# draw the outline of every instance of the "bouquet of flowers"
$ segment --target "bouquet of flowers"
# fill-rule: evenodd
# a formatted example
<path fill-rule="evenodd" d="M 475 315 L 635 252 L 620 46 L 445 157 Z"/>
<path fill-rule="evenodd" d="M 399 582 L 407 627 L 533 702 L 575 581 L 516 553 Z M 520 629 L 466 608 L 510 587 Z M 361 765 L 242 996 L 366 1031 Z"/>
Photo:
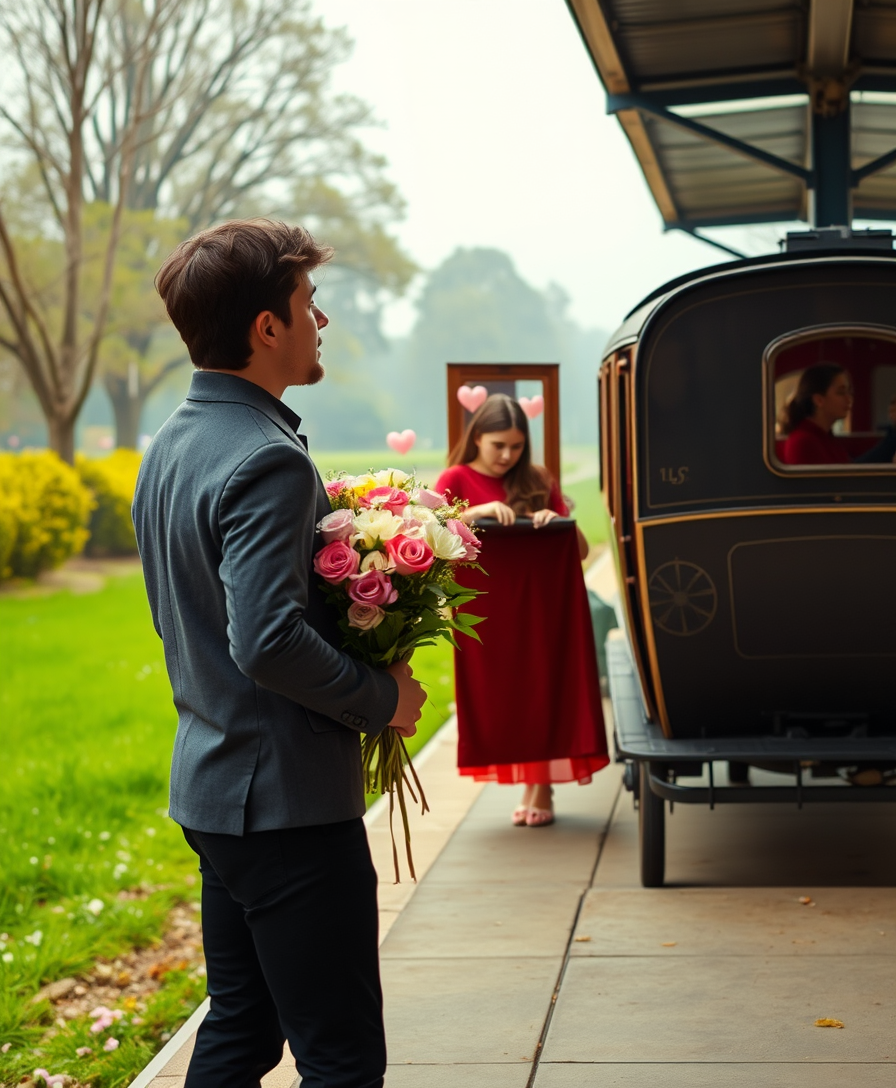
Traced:
<path fill-rule="evenodd" d="M 482 618 L 456 611 L 479 594 L 455 582 L 458 566 L 477 565 L 480 544 L 473 530 L 459 519 L 466 502 L 450 503 L 446 497 L 418 483 L 415 476 L 391 469 L 356 476 L 338 475 L 326 484 L 332 510 L 317 526 L 324 542 L 314 560 L 314 570 L 323 580 L 328 602 L 338 609 L 345 651 L 369 665 L 383 667 L 408 658 L 418 646 L 433 645 L 439 636 L 456 646 L 456 632 L 479 638 L 473 628 Z M 423 813 L 429 809 L 400 734 L 388 727 L 379 736 L 362 738 L 362 757 L 367 791 L 390 795 L 390 828 L 396 797 L 402 817 L 410 874 L 415 879 L 404 787 L 418 800 L 406 773 L 410 772 L 417 788 Z M 398 862 L 393 833 L 393 849 L 397 882 Z"/>

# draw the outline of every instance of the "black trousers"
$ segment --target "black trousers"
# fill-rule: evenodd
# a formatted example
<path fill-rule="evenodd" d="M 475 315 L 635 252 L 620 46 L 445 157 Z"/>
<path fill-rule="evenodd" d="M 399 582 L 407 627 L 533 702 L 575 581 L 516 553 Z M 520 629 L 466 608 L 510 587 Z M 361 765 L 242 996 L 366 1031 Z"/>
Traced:
<path fill-rule="evenodd" d="M 188 843 L 199 856 L 202 879 L 202 923 L 211 1009 L 199 1028 L 184 1088 L 260 1088 L 260 1078 L 279 1063 L 287 1039 L 305 1088 L 382 1088 L 386 1062 L 377 938 L 376 876 L 362 819 L 334 824 L 251 833 L 242 837 L 183 830 Z"/>

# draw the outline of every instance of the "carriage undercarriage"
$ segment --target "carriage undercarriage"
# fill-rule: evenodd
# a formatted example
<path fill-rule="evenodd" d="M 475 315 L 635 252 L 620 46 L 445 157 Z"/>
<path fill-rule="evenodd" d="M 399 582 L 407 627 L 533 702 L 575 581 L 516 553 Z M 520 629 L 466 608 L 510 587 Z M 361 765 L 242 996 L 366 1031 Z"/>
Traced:
<path fill-rule="evenodd" d="M 607 641 L 608 677 L 614 715 L 615 761 L 626 763 L 624 781 L 639 809 L 640 876 L 644 887 L 662 887 L 665 876 L 665 831 L 666 801 L 673 812 L 675 803 L 708 805 L 710 809 L 722 804 L 789 803 L 799 807 L 813 803 L 896 803 L 896 785 L 853 785 L 842 778 L 843 771 L 877 771 L 871 778 L 887 779 L 896 768 L 896 735 L 868 736 L 866 722 L 843 715 L 803 717 L 780 715 L 778 734 L 751 736 L 720 736 L 682 739 L 665 737 L 659 726 L 647 720 L 628 646 L 622 637 Z M 730 786 L 716 784 L 714 764 L 721 762 L 751 766 L 793 776 L 794 785 Z M 699 785 L 683 785 L 681 778 L 703 778 Z M 838 778 L 838 784 L 815 785 L 816 780 Z M 852 781 L 861 780 L 855 772 Z"/>

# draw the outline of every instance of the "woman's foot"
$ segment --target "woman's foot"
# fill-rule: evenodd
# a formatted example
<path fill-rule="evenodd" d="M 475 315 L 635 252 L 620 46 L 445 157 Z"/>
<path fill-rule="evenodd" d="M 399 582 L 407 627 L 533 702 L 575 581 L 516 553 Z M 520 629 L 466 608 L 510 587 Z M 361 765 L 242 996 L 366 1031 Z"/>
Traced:
<path fill-rule="evenodd" d="M 541 827 L 550 825 L 554 822 L 553 801 L 553 788 L 549 785 L 535 785 L 532 789 L 529 799 L 529 808 L 526 820 L 526 827 Z"/>
<path fill-rule="evenodd" d="M 524 789 L 523 797 L 520 805 L 513 811 L 511 819 L 514 826 L 527 826 L 530 804 L 535 786 L 526 785 Z"/>

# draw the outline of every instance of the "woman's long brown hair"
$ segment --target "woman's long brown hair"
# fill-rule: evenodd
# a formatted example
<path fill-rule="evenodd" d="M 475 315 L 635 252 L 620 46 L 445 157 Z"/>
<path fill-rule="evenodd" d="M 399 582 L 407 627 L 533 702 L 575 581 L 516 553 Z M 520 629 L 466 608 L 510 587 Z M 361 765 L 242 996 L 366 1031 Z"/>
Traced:
<path fill-rule="evenodd" d="M 815 412 L 813 395 L 825 395 L 837 377 L 844 372 L 845 367 L 832 363 L 819 363 L 806 368 L 800 377 L 796 391 L 785 405 L 779 419 L 780 434 L 787 435 L 801 422 L 806 419 L 811 419 Z"/>
<path fill-rule="evenodd" d="M 475 460 L 478 453 L 476 439 L 487 434 L 515 429 L 523 434 L 525 441 L 519 462 L 503 476 L 508 505 L 519 515 L 533 513 L 547 506 L 551 488 L 551 479 L 546 469 L 531 463 L 531 444 L 527 417 L 518 402 L 505 394 L 493 394 L 487 398 L 472 416 L 461 439 L 449 454 L 448 465 L 468 464 Z"/>

